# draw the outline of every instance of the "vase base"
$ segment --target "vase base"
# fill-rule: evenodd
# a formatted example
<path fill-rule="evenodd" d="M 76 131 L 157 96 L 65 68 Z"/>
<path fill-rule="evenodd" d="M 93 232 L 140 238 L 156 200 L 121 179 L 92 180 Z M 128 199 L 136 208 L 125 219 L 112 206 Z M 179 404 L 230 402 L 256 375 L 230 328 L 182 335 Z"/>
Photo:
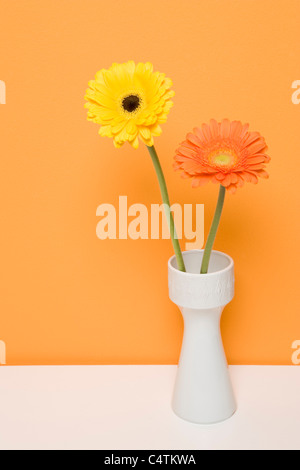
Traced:
<path fill-rule="evenodd" d="M 220 424 L 230 419 L 236 414 L 237 410 L 237 408 L 232 411 L 228 416 L 215 420 L 209 421 L 199 420 L 187 418 L 188 417 L 183 416 L 179 413 L 172 406 L 172 410 L 175 415 L 179 418 L 183 420 L 192 424 L 195 424 L 203 426 L 211 426 L 215 425 Z"/>

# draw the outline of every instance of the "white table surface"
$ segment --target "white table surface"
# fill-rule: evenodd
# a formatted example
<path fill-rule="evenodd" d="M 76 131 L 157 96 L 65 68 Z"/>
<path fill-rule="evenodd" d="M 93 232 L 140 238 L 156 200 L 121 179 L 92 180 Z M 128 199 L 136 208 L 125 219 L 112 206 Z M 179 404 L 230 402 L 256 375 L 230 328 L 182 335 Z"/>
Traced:
<path fill-rule="evenodd" d="M 39 449 L 83 449 L 132 450 L 139 449 L 152 450 L 252 449 L 272 449 L 300 450 L 300 366 L 231 366 L 230 370 L 238 404 L 238 411 L 230 420 L 213 426 L 200 426 L 183 421 L 173 414 L 170 406 L 172 391 L 176 370 L 176 366 L 54 366 L 14 367 L 0 366 L 0 450 Z"/>

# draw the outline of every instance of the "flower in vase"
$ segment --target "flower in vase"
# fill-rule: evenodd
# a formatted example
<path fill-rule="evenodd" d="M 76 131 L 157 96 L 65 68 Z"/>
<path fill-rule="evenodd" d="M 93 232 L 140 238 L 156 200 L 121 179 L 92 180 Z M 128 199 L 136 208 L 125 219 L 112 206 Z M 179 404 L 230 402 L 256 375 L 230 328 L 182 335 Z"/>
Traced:
<path fill-rule="evenodd" d="M 120 147 L 127 141 L 136 149 L 139 144 L 139 138 L 149 147 L 153 146 L 153 136 L 158 136 L 162 132 L 160 124 L 166 121 L 169 111 L 173 104 L 171 100 L 175 93 L 171 89 L 172 81 L 162 73 L 153 71 L 153 66 L 149 62 L 135 64 L 132 60 L 122 64 L 114 63 L 108 70 L 103 69 L 96 73 L 95 80 L 91 80 L 85 96 L 87 102 L 85 106 L 88 110 L 88 119 L 100 125 L 99 134 L 103 136 L 112 137 L 115 147 Z"/>
<path fill-rule="evenodd" d="M 242 187 L 245 182 L 258 183 L 258 177 L 268 178 L 268 174 L 265 170 L 265 164 L 269 162 L 270 158 L 266 153 L 267 149 L 265 139 L 257 132 L 249 132 L 249 124 L 243 124 L 239 121 L 230 122 L 227 118 L 219 122 L 212 119 L 209 124 L 203 124 L 201 128 L 195 128 L 192 133 L 188 133 L 185 140 L 176 151 L 174 168 L 183 171 L 182 177 L 192 177 L 192 187 L 197 187 L 205 184 L 210 181 L 222 185 L 231 193 L 235 193 L 238 187 Z"/>

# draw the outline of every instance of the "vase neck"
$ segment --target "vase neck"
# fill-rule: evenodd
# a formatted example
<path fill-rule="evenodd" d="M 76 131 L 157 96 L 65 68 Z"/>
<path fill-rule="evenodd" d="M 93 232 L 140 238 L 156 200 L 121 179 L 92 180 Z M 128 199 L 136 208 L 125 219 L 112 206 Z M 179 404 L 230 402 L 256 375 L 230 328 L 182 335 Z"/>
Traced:
<path fill-rule="evenodd" d="M 190 333 L 195 332 L 195 334 L 198 338 L 204 335 L 216 334 L 220 329 L 220 321 L 224 306 L 210 309 L 198 309 L 180 308 L 181 312 L 184 319 L 184 323 L 185 331 L 189 331 Z"/>

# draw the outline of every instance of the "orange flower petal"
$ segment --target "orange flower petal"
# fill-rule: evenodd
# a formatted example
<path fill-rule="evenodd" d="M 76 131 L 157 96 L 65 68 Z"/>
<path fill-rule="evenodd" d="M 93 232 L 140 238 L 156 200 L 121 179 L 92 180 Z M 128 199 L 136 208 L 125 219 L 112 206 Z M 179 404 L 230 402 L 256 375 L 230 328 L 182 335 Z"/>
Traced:
<path fill-rule="evenodd" d="M 270 162 L 270 157 L 264 152 L 267 150 L 265 139 L 257 132 L 249 132 L 249 124 L 243 124 L 239 121 L 230 122 L 227 118 L 219 122 L 213 119 L 209 123 L 193 129 L 193 132 L 188 133 L 185 140 L 176 151 L 174 168 L 182 171 L 184 178 L 191 177 L 193 187 L 201 186 L 210 181 L 214 183 L 221 184 L 233 193 L 246 182 L 257 183 L 258 177 L 267 178 L 268 174 L 264 169 L 266 163 Z"/>
<path fill-rule="evenodd" d="M 207 143 L 206 139 L 202 131 L 199 127 L 197 127 L 193 129 L 193 131 L 199 138 L 202 143 L 202 145 L 206 145 Z"/>
<path fill-rule="evenodd" d="M 243 127 L 241 122 L 239 121 L 233 121 L 231 124 L 230 134 L 230 138 L 234 140 L 235 139 L 241 134 L 242 128 Z"/>
<path fill-rule="evenodd" d="M 216 120 L 212 119 L 210 121 L 210 128 L 211 134 L 213 139 L 216 139 L 219 135 L 219 126 Z"/>
<path fill-rule="evenodd" d="M 249 145 L 255 141 L 260 138 L 260 134 L 257 132 L 248 132 L 250 133 L 246 134 L 245 138 L 243 139 L 243 143 L 245 147 Z"/>
<path fill-rule="evenodd" d="M 256 170 L 260 170 L 264 168 L 266 166 L 262 164 L 250 164 L 249 166 L 249 170 L 251 171 Z"/>
<path fill-rule="evenodd" d="M 223 180 L 222 181 L 222 185 L 226 187 L 230 185 L 232 181 L 232 177 L 231 179 L 232 175 L 231 174 L 227 174 Z"/>
<path fill-rule="evenodd" d="M 243 124 L 239 137 L 241 141 L 244 138 L 248 131 L 249 125 L 247 122 L 244 126 Z"/>
<path fill-rule="evenodd" d="M 230 133 L 230 127 L 231 129 L 230 121 L 228 119 L 224 119 L 221 123 L 220 134 L 223 139 L 227 139 L 229 137 Z"/>
<path fill-rule="evenodd" d="M 255 154 L 258 152 L 262 151 L 266 146 L 264 139 L 263 140 L 262 138 L 257 140 L 248 146 L 247 145 L 247 150 L 249 153 L 250 154 Z"/>
<path fill-rule="evenodd" d="M 205 137 L 207 141 L 207 142 L 211 141 L 212 137 L 210 129 L 210 126 L 206 124 L 203 124 L 202 126 L 202 130 L 203 134 Z"/>
<path fill-rule="evenodd" d="M 178 150 L 178 153 L 184 156 L 192 158 L 196 157 L 197 155 L 196 150 L 195 152 L 194 148 L 185 146 L 181 146 Z"/>
<path fill-rule="evenodd" d="M 219 181 L 225 180 L 224 179 L 226 175 L 222 173 L 218 173 L 216 176 L 216 177 L 218 180 Z"/>
<path fill-rule="evenodd" d="M 199 171 L 199 165 L 197 161 L 190 159 L 191 160 L 186 160 L 184 163 L 184 168 L 185 172 L 186 172 L 190 174 L 194 174 L 198 172 L 196 171 Z"/>
<path fill-rule="evenodd" d="M 240 174 L 236 173 L 238 174 L 236 174 L 238 178 L 237 187 L 242 187 L 244 185 L 244 181 L 242 177 L 241 178 Z"/>
<path fill-rule="evenodd" d="M 203 175 L 199 176 L 193 177 L 192 183 L 192 187 L 196 188 L 197 187 L 202 186 L 206 184 L 211 180 L 211 176 L 206 176 Z"/>
<path fill-rule="evenodd" d="M 181 164 L 177 162 L 175 162 L 173 163 L 173 167 L 176 171 L 177 170 L 181 169 Z"/>
<path fill-rule="evenodd" d="M 231 194 L 235 194 L 237 190 L 237 186 L 234 184 L 232 184 L 227 187 L 227 191 L 231 193 Z"/>
<path fill-rule="evenodd" d="M 260 177 L 265 178 L 263 179 L 267 179 L 269 178 L 269 174 L 264 170 L 260 170 L 256 171 L 256 174 Z"/>
<path fill-rule="evenodd" d="M 251 165 L 253 164 L 264 163 L 265 161 L 265 157 L 261 156 L 254 156 L 252 157 L 248 159 L 250 160 L 248 160 Z"/>
<path fill-rule="evenodd" d="M 248 182 L 256 184 L 258 181 L 258 180 L 257 176 L 251 173 L 247 172 L 243 172 L 241 175 L 241 176 L 245 182 Z"/>
<path fill-rule="evenodd" d="M 200 144 L 201 146 L 201 141 L 198 136 L 190 132 L 190 133 L 187 134 L 187 140 L 191 143 L 197 146 Z"/>
<path fill-rule="evenodd" d="M 238 177 L 236 173 L 231 173 L 231 182 L 232 184 L 236 184 L 238 181 Z"/>

